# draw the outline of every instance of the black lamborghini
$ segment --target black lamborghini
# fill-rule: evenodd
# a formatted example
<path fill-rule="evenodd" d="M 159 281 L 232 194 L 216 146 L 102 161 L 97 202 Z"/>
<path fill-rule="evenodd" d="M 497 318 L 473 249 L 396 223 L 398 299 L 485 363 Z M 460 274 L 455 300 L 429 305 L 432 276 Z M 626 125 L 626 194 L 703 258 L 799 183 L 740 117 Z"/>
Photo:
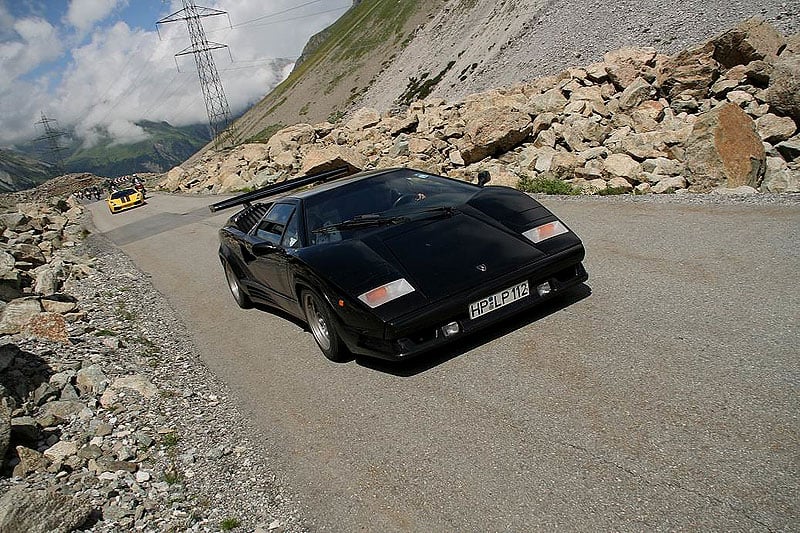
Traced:
<path fill-rule="evenodd" d="M 354 354 L 397 360 L 416 355 L 526 309 L 588 279 L 582 263 L 585 251 L 580 239 L 559 219 L 529 195 L 508 187 L 483 187 L 488 177 L 479 174 L 479 185 L 403 168 L 365 172 L 344 177 L 348 169 L 339 169 L 274 185 L 211 205 L 211 211 L 244 205 L 221 229 L 219 253 L 230 290 L 238 305 L 246 309 L 255 302 L 277 308 L 306 322 L 322 352 L 331 360 L 342 361 Z"/>

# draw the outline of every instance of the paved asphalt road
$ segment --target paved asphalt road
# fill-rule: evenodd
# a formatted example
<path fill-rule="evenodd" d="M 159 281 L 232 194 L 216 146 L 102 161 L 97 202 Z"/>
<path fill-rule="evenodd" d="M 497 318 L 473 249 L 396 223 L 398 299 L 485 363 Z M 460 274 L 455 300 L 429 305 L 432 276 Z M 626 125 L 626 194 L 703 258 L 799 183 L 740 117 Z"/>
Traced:
<path fill-rule="evenodd" d="M 312 529 L 328 531 L 385 531 L 680 530 L 800 530 L 800 377 L 798 355 L 800 319 L 800 209 L 795 205 L 696 205 L 584 199 L 543 201 L 581 235 L 587 247 L 588 288 L 490 333 L 403 367 L 359 360 L 341 365 L 328 362 L 299 325 L 261 310 L 238 310 L 229 294 L 216 255 L 216 232 L 230 213 L 211 215 L 205 207 L 212 199 L 153 196 L 145 207 L 111 217 L 100 202 L 93 206 L 95 225 L 131 256 L 182 314 L 208 367 L 225 380 L 260 432 L 254 438 L 297 494 Z"/>

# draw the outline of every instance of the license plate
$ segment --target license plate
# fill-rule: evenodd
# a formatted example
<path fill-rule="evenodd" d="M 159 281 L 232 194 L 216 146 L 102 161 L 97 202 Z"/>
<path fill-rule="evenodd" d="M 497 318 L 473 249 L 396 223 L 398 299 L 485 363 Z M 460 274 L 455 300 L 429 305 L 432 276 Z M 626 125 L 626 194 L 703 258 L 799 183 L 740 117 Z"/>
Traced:
<path fill-rule="evenodd" d="M 470 304 L 469 309 L 470 319 L 474 319 L 528 296 L 530 293 L 528 280 L 480 300 Z"/>

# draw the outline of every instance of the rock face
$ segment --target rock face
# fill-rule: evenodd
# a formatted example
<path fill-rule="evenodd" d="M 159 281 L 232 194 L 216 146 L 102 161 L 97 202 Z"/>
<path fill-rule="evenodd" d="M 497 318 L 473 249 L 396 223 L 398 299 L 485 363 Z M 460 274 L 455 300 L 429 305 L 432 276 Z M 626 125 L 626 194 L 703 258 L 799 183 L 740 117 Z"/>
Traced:
<path fill-rule="evenodd" d="M 663 193 L 749 186 L 767 192 L 790 191 L 800 170 L 793 136 L 797 134 L 800 65 L 793 39 L 787 39 L 765 21 L 753 18 L 714 38 L 668 57 L 651 48 L 626 48 L 606 53 L 603 61 L 517 85 L 470 95 L 456 103 L 433 97 L 384 113 L 365 107 L 340 124 L 298 124 L 277 132 L 263 150 L 239 147 L 226 154 L 212 155 L 185 172 L 171 171 L 161 183 L 166 190 L 186 192 L 222 192 L 264 184 L 255 177 L 266 172 L 272 182 L 347 165 L 351 170 L 407 167 L 472 181 L 480 170 L 493 174 L 491 185 L 529 183 L 537 178 L 568 181 L 587 194 L 629 191 Z M 769 186 L 762 187 L 767 153 L 781 161 L 771 161 Z M 15 291 L 15 281 L 11 278 L 7 291 Z M 659 180 L 669 178 L 675 178 L 658 187 Z"/>
<path fill-rule="evenodd" d="M 766 59 L 771 60 L 775 58 L 780 50 L 786 43 L 784 37 L 773 27 L 762 19 L 756 18 L 746 21 L 734 28 L 724 33 L 713 41 L 714 47 L 714 59 L 727 69 L 739 65 L 745 65 L 753 61 Z"/>
<path fill-rule="evenodd" d="M 5 494 L 0 500 L 0 531 L 11 533 L 34 533 L 69 532 L 75 530 L 86 522 L 93 509 L 87 503 L 50 492 L 29 490 L 19 487 L 14 487 Z"/>
<path fill-rule="evenodd" d="M 736 105 L 728 103 L 700 116 L 695 124 L 690 137 L 686 145 L 687 177 L 693 189 L 706 192 L 718 183 L 727 188 L 733 188 L 745 185 L 755 187 L 759 185 L 765 169 L 766 157 L 763 145 L 756 131 L 754 121 Z"/>
<path fill-rule="evenodd" d="M 783 54 L 774 65 L 770 78 L 770 85 L 767 95 L 767 101 L 772 109 L 778 113 L 792 118 L 796 123 L 800 123 L 800 55 Z"/>

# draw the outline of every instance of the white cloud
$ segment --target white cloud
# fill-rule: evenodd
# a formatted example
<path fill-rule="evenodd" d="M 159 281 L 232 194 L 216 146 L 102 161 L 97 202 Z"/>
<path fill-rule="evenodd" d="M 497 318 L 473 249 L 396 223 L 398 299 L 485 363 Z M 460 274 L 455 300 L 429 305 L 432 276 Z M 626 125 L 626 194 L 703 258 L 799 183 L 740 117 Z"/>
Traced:
<path fill-rule="evenodd" d="M 62 52 L 56 30 L 45 21 L 30 19 L 15 31 L 20 37 L 13 41 L 0 43 L 0 57 L 13 56 L 12 71 L 1 63 L 3 73 L 12 72 L 11 76 L 0 78 L 0 143 L 20 142 L 35 136 L 32 125 L 39 119 L 40 110 L 57 119 L 63 129 L 74 129 L 77 135 L 90 145 L 102 135 L 110 135 L 120 142 L 133 142 L 142 139 L 143 132 L 135 123 L 142 120 L 165 121 L 177 126 L 208 122 L 194 60 L 191 55 L 177 57 L 181 72 L 176 71 L 174 54 L 190 45 L 186 22 L 167 23 L 160 28 L 161 40 L 155 30 L 155 19 L 152 30 L 132 28 L 124 22 L 98 26 L 86 33 L 86 39 L 70 50 L 71 60 L 55 79 L 57 86 L 47 92 L 54 73 L 43 73 L 38 79 L 26 81 L 18 78 L 33 69 L 48 57 L 52 59 Z M 239 113 L 261 98 L 289 73 L 280 65 L 273 67 L 270 58 L 297 57 L 310 36 L 333 22 L 344 10 L 320 14 L 336 6 L 347 6 L 351 0 L 328 0 L 280 15 L 263 17 L 298 5 L 298 0 L 197 1 L 201 5 L 229 11 L 234 29 L 229 28 L 226 16 L 202 18 L 209 40 L 228 44 L 231 51 L 218 50 L 212 53 L 232 112 Z M 78 4 L 85 6 L 94 2 L 73 0 L 69 13 L 75 13 L 73 24 L 91 25 L 90 16 L 78 17 Z M 95 22 L 106 16 L 117 2 L 97 0 L 99 5 Z M 180 2 L 174 2 L 164 14 L 181 10 Z"/>
<path fill-rule="evenodd" d="M 94 24 L 105 19 L 119 5 L 127 3 L 127 1 L 115 0 L 72 0 L 69 5 L 66 17 L 67 21 L 81 32 L 85 32 L 94 26 Z"/>
<path fill-rule="evenodd" d="M 3 74 L 2 78 L 8 81 L 26 74 L 43 62 L 50 61 L 60 56 L 62 52 L 62 46 L 54 27 L 45 20 L 37 18 L 25 18 L 13 22 L 12 26 L 15 35 L 12 39 L 0 43 L 0 68 Z"/>

